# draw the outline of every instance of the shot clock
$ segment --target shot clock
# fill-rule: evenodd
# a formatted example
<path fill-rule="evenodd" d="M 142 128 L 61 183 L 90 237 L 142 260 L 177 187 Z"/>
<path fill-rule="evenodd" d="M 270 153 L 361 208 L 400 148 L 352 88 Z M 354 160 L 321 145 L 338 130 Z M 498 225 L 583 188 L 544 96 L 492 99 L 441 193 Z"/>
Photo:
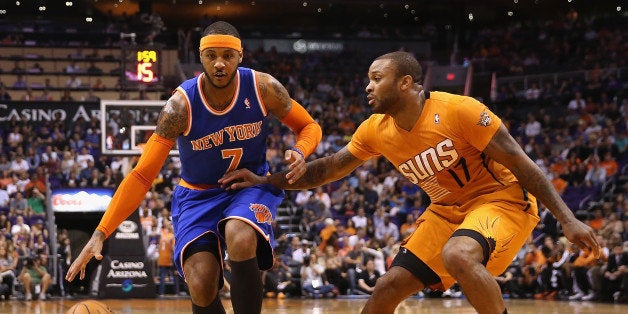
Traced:
<path fill-rule="evenodd" d="M 161 79 L 161 59 L 160 50 L 153 47 L 127 47 L 123 49 L 123 70 L 124 68 L 123 79 L 126 83 L 134 83 L 148 85 L 159 83 Z"/>

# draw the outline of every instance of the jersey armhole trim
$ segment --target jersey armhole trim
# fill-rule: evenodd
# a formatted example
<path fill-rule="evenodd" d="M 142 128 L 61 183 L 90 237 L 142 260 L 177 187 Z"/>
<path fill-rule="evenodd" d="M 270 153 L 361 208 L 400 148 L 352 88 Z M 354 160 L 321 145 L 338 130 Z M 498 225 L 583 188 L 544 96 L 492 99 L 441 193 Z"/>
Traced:
<path fill-rule="evenodd" d="M 253 75 L 252 75 L 254 86 L 255 93 L 263 115 L 265 118 L 267 115 L 267 110 L 260 93 L 259 88 L 257 77 L 257 71 L 253 70 L 251 70 Z"/>
<path fill-rule="evenodd" d="M 180 87 L 177 87 L 176 91 L 179 91 L 184 97 L 186 102 L 186 106 L 188 115 L 188 119 L 187 126 L 184 132 L 183 133 L 184 136 L 187 136 L 191 130 L 192 118 L 191 103 L 189 98 L 187 94 L 184 89 L 179 86 Z"/>

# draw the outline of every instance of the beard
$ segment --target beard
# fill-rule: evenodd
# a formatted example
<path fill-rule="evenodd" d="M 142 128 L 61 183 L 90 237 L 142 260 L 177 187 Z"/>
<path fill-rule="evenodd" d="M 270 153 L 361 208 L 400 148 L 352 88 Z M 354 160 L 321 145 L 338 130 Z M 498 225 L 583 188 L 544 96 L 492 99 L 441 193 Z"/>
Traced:
<path fill-rule="evenodd" d="M 376 114 L 381 114 L 385 113 L 384 111 L 385 105 L 382 101 L 378 100 L 375 100 L 375 103 L 373 107 L 372 108 L 372 112 Z"/>
<path fill-rule="evenodd" d="M 213 76 L 209 74 L 206 70 L 203 70 L 204 73 L 208 81 L 214 88 L 221 89 L 228 87 L 234 79 L 236 74 L 237 74 L 237 70 L 233 72 L 230 78 L 223 84 L 225 85 L 218 85 L 212 80 Z"/>
<path fill-rule="evenodd" d="M 391 110 L 393 106 L 396 102 L 398 102 L 399 97 L 395 94 L 388 97 L 379 98 L 375 98 L 375 103 L 373 107 L 372 108 L 373 113 L 380 114 L 392 114 Z"/>

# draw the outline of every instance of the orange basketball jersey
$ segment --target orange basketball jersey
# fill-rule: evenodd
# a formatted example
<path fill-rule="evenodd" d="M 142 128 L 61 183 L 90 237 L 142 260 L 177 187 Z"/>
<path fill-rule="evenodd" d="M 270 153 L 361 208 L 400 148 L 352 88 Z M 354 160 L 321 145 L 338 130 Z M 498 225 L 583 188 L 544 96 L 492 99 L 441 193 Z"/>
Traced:
<path fill-rule="evenodd" d="M 494 161 L 482 153 L 500 126 L 502 121 L 484 105 L 473 98 L 441 92 L 429 92 L 422 113 L 411 131 L 407 131 L 397 126 L 392 117 L 381 114 L 374 114 L 359 126 L 347 147 L 352 154 L 363 160 L 382 155 L 390 161 L 407 179 L 421 187 L 430 197 L 432 203 L 440 205 L 461 205 L 482 194 L 498 191 L 507 187 L 517 181 L 513 174 L 502 165 Z M 464 214 L 465 213 L 438 213 L 448 217 Z"/>

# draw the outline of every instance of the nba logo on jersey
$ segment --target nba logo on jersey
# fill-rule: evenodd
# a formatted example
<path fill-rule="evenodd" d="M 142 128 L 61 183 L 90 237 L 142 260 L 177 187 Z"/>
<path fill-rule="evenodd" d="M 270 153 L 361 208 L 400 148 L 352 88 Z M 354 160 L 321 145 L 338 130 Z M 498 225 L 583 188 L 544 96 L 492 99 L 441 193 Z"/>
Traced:
<path fill-rule="evenodd" d="M 262 204 L 255 203 L 251 203 L 250 206 L 250 210 L 254 212 L 255 213 L 255 217 L 258 223 L 264 223 L 271 224 L 272 220 L 272 215 L 268 207 Z"/>
<path fill-rule="evenodd" d="M 434 122 L 435 124 L 439 124 L 440 120 L 439 114 L 438 113 L 434 115 Z"/>
<path fill-rule="evenodd" d="M 246 98 L 244 101 L 244 102 L 246 109 L 250 109 L 251 107 L 250 108 L 250 103 L 249 98 Z"/>

